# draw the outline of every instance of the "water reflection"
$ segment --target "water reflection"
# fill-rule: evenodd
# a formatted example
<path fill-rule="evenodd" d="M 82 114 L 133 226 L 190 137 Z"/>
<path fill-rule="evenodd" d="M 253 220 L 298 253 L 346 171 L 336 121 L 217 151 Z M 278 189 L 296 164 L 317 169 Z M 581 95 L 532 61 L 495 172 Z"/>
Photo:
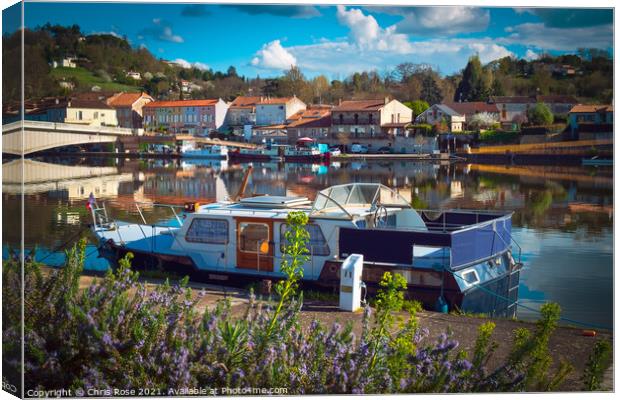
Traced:
<path fill-rule="evenodd" d="M 527 270 L 522 275 L 521 298 L 535 305 L 547 299 L 557 301 L 565 308 L 565 315 L 611 326 L 613 290 L 612 281 L 613 168 L 597 168 L 538 166 L 501 166 L 416 162 L 356 162 L 333 163 L 329 165 L 255 163 L 247 193 L 306 196 L 312 200 L 317 191 L 331 185 L 355 182 L 378 182 L 394 188 L 417 208 L 501 209 L 514 211 L 515 237 L 522 247 Z M 84 203 L 91 192 L 104 201 L 113 217 L 137 221 L 140 217 L 135 207 L 135 201 L 181 204 L 187 201 L 209 202 L 226 199 L 238 193 L 245 166 L 218 160 L 133 160 L 103 159 L 58 159 L 14 160 L 3 163 L 3 214 L 4 256 L 8 246 L 19 246 L 19 201 L 21 170 L 24 171 L 25 217 L 26 224 L 25 241 L 28 248 L 38 245 L 37 259 L 44 255 L 60 264 L 62 255 L 47 256 L 49 250 L 54 249 L 77 234 L 88 235 L 86 224 L 91 223 Z M 145 208 L 145 217 L 150 221 L 167 218 L 165 209 Z M 92 256 L 88 267 L 98 269 L 106 268 L 105 262 Z"/>

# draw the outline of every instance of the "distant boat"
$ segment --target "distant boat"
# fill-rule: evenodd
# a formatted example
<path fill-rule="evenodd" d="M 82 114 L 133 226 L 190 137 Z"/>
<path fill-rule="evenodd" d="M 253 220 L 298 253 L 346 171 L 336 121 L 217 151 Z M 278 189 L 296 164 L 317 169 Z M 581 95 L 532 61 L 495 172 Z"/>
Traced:
<path fill-rule="evenodd" d="M 214 145 L 212 146 L 199 149 L 186 149 L 181 151 L 181 156 L 184 158 L 207 158 L 222 159 L 226 159 L 228 155 L 228 148 L 225 146 Z"/>
<path fill-rule="evenodd" d="M 582 159 L 582 165 L 585 166 L 612 166 L 613 164 L 613 158 L 600 158 L 597 156 L 595 156 L 591 158 L 586 158 Z"/>

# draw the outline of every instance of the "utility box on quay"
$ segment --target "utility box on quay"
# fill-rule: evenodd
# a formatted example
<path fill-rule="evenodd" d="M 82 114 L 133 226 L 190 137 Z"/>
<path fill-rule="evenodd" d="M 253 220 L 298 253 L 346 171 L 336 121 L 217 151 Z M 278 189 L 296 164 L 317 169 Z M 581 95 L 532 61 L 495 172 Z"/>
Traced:
<path fill-rule="evenodd" d="M 358 310 L 361 306 L 362 279 L 362 275 L 364 259 L 363 255 L 357 254 L 350 254 L 341 265 L 340 278 L 340 288 L 339 307 L 341 310 L 353 312 Z"/>

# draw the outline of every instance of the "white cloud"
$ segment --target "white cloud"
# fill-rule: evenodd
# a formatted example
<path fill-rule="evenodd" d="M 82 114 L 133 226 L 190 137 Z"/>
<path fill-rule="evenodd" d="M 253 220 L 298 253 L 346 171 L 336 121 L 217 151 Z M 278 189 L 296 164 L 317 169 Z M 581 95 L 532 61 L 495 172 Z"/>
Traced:
<path fill-rule="evenodd" d="M 251 64 L 257 67 L 265 69 L 276 69 L 283 70 L 288 69 L 292 66 L 297 65 L 297 59 L 281 45 L 280 40 L 275 40 L 263 45 L 252 60 Z"/>
<path fill-rule="evenodd" d="M 573 51 L 581 47 L 606 49 L 613 46 L 613 25 L 605 25 L 577 28 L 562 28 L 548 27 L 543 23 L 526 23 L 509 27 L 504 30 L 508 33 L 508 37 L 498 38 L 497 42 L 501 44 L 518 44 L 535 47 L 540 49 L 564 51 Z"/>
<path fill-rule="evenodd" d="M 453 34 L 462 33 L 478 32 L 486 30 L 490 21 L 490 12 L 480 7 L 452 6 L 445 7 L 382 7 L 376 8 L 378 11 L 396 15 L 404 16 L 404 19 L 396 24 L 397 32 L 425 36 L 449 35 Z"/>
<path fill-rule="evenodd" d="M 138 36 L 139 40 L 145 36 L 149 36 L 154 39 L 161 41 L 166 41 L 176 43 L 183 43 L 184 39 L 179 35 L 174 34 L 172 30 L 172 24 L 159 18 L 155 18 L 151 21 L 153 22 L 153 26 L 148 27 L 139 32 Z"/>
<path fill-rule="evenodd" d="M 186 60 L 181 58 L 177 58 L 172 61 L 173 62 L 180 65 L 181 67 L 189 69 L 190 68 L 194 68 L 194 67 L 202 70 L 206 70 L 210 68 L 207 64 L 199 62 L 190 62 Z"/>
<path fill-rule="evenodd" d="M 408 42 L 407 52 L 394 52 L 384 51 L 360 52 L 357 44 L 345 41 L 323 42 L 307 45 L 293 46 L 285 49 L 298 59 L 298 64 L 304 71 L 317 72 L 327 72 L 333 74 L 347 74 L 363 70 L 382 70 L 387 67 L 392 67 L 401 62 L 408 61 L 419 63 L 427 63 L 438 68 L 444 73 L 451 73 L 456 72 L 465 66 L 469 58 L 474 54 L 478 54 L 482 62 L 486 63 L 507 56 L 515 56 L 512 52 L 488 38 L 480 39 L 436 39 L 424 41 Z"/>
<path fill-rule="evenodd" d="M 535 60 L 539 58 L 540 56 L 539 54 L 528 48 L 523 58 L 529 61 Z"/>
<path fill-rule="evenodd" d="M 440 38 L 427 40 L 411 41 L 406 34 L 397 33 L 395 24 L 383 29 L 372 15 L 365 15 L 361 9 L 347 9 L 343 6 L 337 6 L 337 16 L 340 23 L 349 28 L 349 34 L 347 38 L 331 40 L 322 39 L 312 44 L 292 46 L 284 48 L 279 41 L 274 41 L 263 46 L 251 62 L 253 66 L 269 69 L 286 69 L 293 65 L 298 65 L 305 71 L 312 73 L 348 74 L 362 70 L 383 70 L 405 61 L 429 64 L 439 68 L 443 73 L 454 73 L 465 66 L 470 56 L 478 54 L 483 64 L 507 56 L 515 56 L 506 47 L 489 38 Z"/>
<path fill-rule="evenodd" d="M 358 47 L 361 51 L 370 50 L 388 51 L 402 53 L 407 53 L 410 49 L 407 35 L 396 33 L 396 26 L 391 26 L 385 29 L 381 28 L 373 16 L 364 14 L 361 9 L 356 9 L 352 8 L 348 10 L 340 4 L 337 8 L 337 17 L 339 22 L 350 29 L 349 37 Z"/>

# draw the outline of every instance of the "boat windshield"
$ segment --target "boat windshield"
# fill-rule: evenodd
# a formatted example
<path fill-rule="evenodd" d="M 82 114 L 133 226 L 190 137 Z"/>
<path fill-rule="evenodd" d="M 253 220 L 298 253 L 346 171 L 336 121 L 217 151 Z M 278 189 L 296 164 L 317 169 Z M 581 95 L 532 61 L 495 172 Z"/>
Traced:
<path fill-rule="evenodd" d="M 350 219 L 355 215 L 367 212 L 373 212 L 380 207 L 411 208 L 411 206 L 400 194 L 384 185 L 375 183 L 353 183 L 349 184 L 332 186 L 317 193 L 310 216 L 321 216 L 338 217 Z"/>

